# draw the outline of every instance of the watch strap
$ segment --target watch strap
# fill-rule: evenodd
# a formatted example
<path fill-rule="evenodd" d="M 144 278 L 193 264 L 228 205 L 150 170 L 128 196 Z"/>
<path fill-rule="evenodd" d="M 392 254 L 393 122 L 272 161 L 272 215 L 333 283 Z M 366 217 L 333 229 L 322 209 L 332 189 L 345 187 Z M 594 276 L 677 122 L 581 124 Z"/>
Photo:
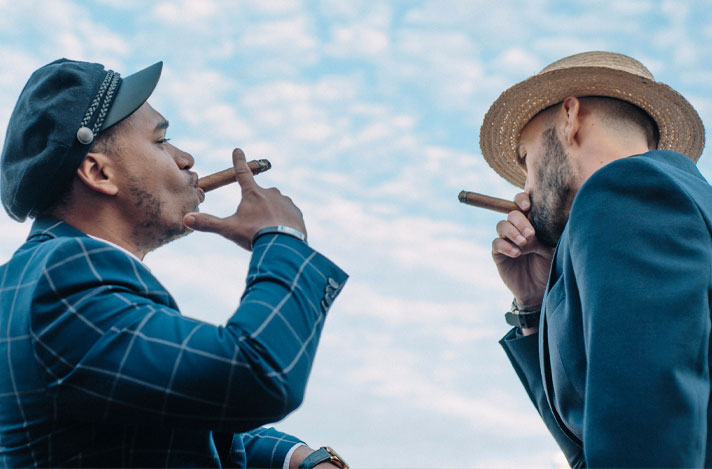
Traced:
<path fill-rule="evenodd" d="M 541 305 L 539 305 L 523 308 L 525 307 L 520 308 L 515 300 L 513 300 L 511 308 L 509 312 L 505 313 L 505 319 L 508 324 L 520 328 L 531 328 L 538 327 L 541 313 Z"/>
<path fill-rule="evenodd" d="M 328 462 L 341 469 L 348 469 L 349 467 L 347 463 L 341 459 L 341 458 L 334 450 L 329 447 L 322 447 L 312 453 L 303 460 L 298 467 L 298 469 L 310 469 L 323 462 Z"/>

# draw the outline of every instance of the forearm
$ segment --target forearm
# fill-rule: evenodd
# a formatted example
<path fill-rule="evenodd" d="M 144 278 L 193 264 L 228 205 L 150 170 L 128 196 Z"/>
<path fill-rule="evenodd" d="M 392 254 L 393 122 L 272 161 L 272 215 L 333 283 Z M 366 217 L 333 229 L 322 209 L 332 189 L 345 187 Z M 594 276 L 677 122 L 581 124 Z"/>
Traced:
<path fill-rule="evenodd" d="M 538 334 L 532 334 L 528 336 L 517 335 L 516 329 L 512 329 L 500 342 L 528 395 L 541 417 L 544 423 L 565 455 L 571 467 L 577 467 L 583 460 L 582 448 L 567 435 L 562 430 L 556 420 L 546 397 L 539 362 Z"/>
<path fill-rule="evenodd" d="M 237 460 L 230 461 L 231 465 L 237 463 L 239 467 L 259 467 L 279 469 L 297 469 L 302 462 L 315 451 L 298 438 L 279 431 L 274 428 L 264 427 L 233 436 L 231 454 L 238 456 Z M 326 461 L 313 466 L 317 469 L 333 469 L 335 466 Z M 240 456 L 244 454 L 244 461 Z"/>
<path fill-rule="evenodd" d="M 52 271 L 51 284 L 41 284 L 36 288 L 61 296 L 69 304 L 76 305 L 74 314 L 66 314 L 66 308 L 60 303 L 50 311 L 38 308 L 35 322 L 38 359 L 49 376 L 57 379 L 57 395 L 62 412 L 74 419 L 118 423 L 139 422 L 188 425 L 231 432 L 247 430 L 282 418 L 300 403 L 326 311 L 338 292 L 329 282 L 329 278 L 342 285 L 347 276 L 329 261 L 309 248 L 291 245 L 302 242 L 285 236 L 286 240 L 272 245 L 268 253 L 258 244 L 250 269 L 250 278 L 242 303 L 226 327 L 219 327 L 181 316 L 170 297 L 150 275 L 123 253 L 91 241 L 85 243 L 90 252 L 98 252 L 92 260 L 102 267 L 100 281 L 90 269 L 75 269 L 71 276 L 59 270 Z M 62 320 L 62 329 L 87 338 L 79 343 L 70 343 L 50 325 Z M 67 249 L 56 250 L 57 262 L 76 256 L 77 246 L 67 242 Z"/>

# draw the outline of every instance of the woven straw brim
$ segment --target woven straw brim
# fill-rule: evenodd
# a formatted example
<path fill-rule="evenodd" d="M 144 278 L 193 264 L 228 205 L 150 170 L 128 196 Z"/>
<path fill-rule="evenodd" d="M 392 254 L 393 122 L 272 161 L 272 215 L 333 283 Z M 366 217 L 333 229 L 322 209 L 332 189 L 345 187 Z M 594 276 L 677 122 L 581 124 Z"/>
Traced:
<path fill-rule="evenodd" d="M 493 104 L 485 116 L 480 133 L 480 145 L 484 158 L 497 173 L 516 186 L 523 188 L 527 174 L 517 162 L 517 148 L 523 127 L 541 111 L 552 105 L 559 103 L 569 96 L 582 97 L 593 96 L 617 98 L 634 104 L 646 111 L 657 124 L 659 132 L 659 149 L 671 150 L 684 154 L 696 162 L 701 155 L 705 141 L 704 126 L 697 112 L 685 98 L 667 85 L 627 72 L 605 67 L 588 66 L 554 70 L 536 75 L 506 90 Z"/>

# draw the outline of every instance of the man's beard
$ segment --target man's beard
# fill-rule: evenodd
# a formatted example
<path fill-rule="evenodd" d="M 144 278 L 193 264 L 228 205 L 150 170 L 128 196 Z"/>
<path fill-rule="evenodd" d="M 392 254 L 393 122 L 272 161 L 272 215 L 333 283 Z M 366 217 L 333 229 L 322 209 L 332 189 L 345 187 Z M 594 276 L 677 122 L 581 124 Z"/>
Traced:
<path fill-rule="evenodd" d="M 171 222 L 164 220 L 164 212 L 161 200 L 143 189 L 143 186 L 138 179 L 132 178 L 129 182 L 129 189 L 133 197 L 135 206 L 139 209 L 140 217 L 136 221 L 132 235 L 135 242 L 146 249 L 146 252 L 153 250 L 165 244 L 188 234 L 192 232 L 183 224 L 182 220 Z M 190 210 L 186 208 L 185 213 L 196 210 Z"/>
<path fill-rule="evenodd" d="M 545 148 L 544 155 L 539 165 L 536 176 L 539 187 L 535 190 L 530 191 L 532 206 L 529 216 L 536 233 L 537 239 L 542 243 L 552 248 L 556 246 L 562 234 L 569 216 L 569 212 L 575 191 L 573 185 L 574 174 L 564 148 L 552 127 L 543 133 Z"/>

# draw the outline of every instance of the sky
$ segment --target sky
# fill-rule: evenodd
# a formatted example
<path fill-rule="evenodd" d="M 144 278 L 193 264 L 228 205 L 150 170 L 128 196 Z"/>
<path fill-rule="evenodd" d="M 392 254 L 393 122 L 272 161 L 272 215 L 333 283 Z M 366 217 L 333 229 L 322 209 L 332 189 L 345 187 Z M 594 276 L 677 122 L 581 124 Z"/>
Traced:
<path fill-rule="evenodd" d="M 195 171 L 204 175 L 230 166 L 232 148 L 241 147 L 249 159 L 269 158 L 274 168 L 256 178 L 263 187 L 276 186 L 303 210 L 311 245 L 349 273 L 350 279 L 328 315 L 303 405 L 275 427 L 303 438 L 310 446 L 332 445 L 354 468 L 558 467 L 563 459 L 524 391 L 497 341 L 509 330 L 503 318 L 512 296 L 499 280 L 489 253 L 497 222 L 504 216 L 461 205 L 456 197 L 463 188 L 510 199 L 520 190 L 500 178 L 482 159 L 478 138 L 483 115 L 502 91 L 566 55 L 591 50 L 610 50 L 635 57 L 648 67 L 657 80 L 672 86 L 690 101 L 708 126 L 712 121 L 712 11 L 705 1 L 599 0 L 575 1 L 543 0 L 510 1 L 404 0 L 365 1 L 209 0 L 153 1 L 137 0 L 0 0 L 0 137 L 21 89 L 33 70 L 60 57 L 99 62 L 125 76 L 162 59 L 163 75 L 149 102 L 169 120 L 171 142 L 195 156 Z M 221 325 L 234 313 L 243 289 L 250 254 L 216 235 L 195 233 L 149 254 L 144 261 L 174 296 L 185 315 Z M 5 262 L 26 238 L 31 222 L 20 224 L 0 214 L 0 262 Z M 239 190 L 232 186 L 210 193 L 200 210 L 223 217 L 232 213 L 240 199 Z M 706 178 L 712 177 L 712 157 L 706 149 L 698 165 Z"/>

